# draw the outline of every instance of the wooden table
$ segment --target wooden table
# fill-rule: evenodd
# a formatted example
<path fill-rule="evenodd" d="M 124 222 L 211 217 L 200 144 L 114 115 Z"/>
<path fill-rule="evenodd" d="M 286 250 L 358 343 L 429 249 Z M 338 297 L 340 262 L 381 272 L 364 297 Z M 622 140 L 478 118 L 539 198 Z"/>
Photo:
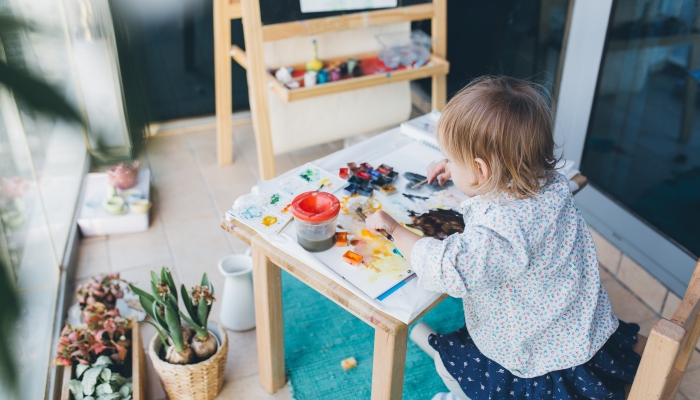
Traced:
<path fill-rule="evenodd" d="M 375 329 L 374 350 L 373 377 L 380 377 L 372 380 L 372 400 L 402 399 L 408 331 L 408 327 L 448 296 L 443 295 L 427 306 L 408 324 L 402 322 L 373 307 L 339 284 L 269 243 L 252 229 L 235 220 L 231 222 L 223 220 L 221 224 L 222 228 L 235 235 L 252 247 L 259 371 L 261 387 L 272 393 L 286 384 L 285 370 L 282 307 L 281 268 L 354 315 Z"/>
<path fill-rule="evenodd" d="M 284 339 L 281 276 L 281 268 L 354 315 L 375 329 L 373 368 L 373 378 L 371 396 L 372 400 L 402 399 L 408 331 L 408 327 L 448 296 L 443 295 L 427 306 L 408 324 L 402 322 L 377 309 L 334 281 L 266 241 L 251 228 L 236 220 L 229 222 L 223 219 L 220 226 L 252 247 L 256 321 L 260 383 L 263 388 L 272 393 L 286 384 L 284 352 Z M 580 186 L 576 193 L 586 186 L 587 180 L 584 175 L 578 174 L 571 179 Z"/>

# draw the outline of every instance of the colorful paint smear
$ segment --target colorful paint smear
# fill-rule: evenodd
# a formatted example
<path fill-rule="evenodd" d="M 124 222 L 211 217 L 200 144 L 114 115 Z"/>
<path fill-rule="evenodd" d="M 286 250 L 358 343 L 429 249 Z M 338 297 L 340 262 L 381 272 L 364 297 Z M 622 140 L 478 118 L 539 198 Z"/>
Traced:
<path fill-rule="evenodd" d="M 320 180 L 321 178 L 321 171 L 317 168 L 307 168 L 297 176 L 301 178 L 305 181 L 309 183 L 315 182 Z"/>
<path fill-rule="evenodd" d="M 277 193 L 275 193 L 270 196 L 269 204 L 273 205 L 278 203 L 280 199 L 280 195 Z"/>
<path fill-rule="evenodd" d="M 360 229 L 350 242 L 353 247 L 354 252 L 361 255 L 365 268 L 373 272 L 367 279 L 367 283 L 371 284 L 383 277 L 387 277 L 397 280 L 402 280 L 410 274 L 409 263 L 398 252 L 393 244 L 382 236 L 373 235 L 367 229 Z"/>
<path fill-rule="evenodd" d="M 256 204 L 249 204 L 244 206 L 238 213 L 241 218 L 245 220 L 249 220 L 261 217 L 263 215 L 264 211 L 262 207 Z"/>
<path fill-rule="evenodd" d="M 456 211 L 451 209 L 432 209 L 425 213 L 419 215 L 411 210 L 410 214 L 413 219 L 413 223 L 406 226 L 421 230 L 425 236 L 431 237 L 435 237 L 442 240 L 455 233 L 460 233 L 464 231 L 465 225 L 463 215 Z"/>

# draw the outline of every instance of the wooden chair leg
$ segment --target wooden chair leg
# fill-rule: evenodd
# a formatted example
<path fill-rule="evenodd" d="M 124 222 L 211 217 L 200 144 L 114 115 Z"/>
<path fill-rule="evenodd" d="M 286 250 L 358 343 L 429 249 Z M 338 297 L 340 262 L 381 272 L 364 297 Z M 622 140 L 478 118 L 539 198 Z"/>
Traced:
<path fill-rule="evenodd" d="M 433 42 L 433 53 L 441 58 L 446 59 L 447 55 L 447 0 L 433 0 L 434 15 L 431 21 L 431 31 Z M 431 92 L 432 102 L 432 108 L 442 111 L 446 103 L 447 93 L 447 79 L 446 75 L 432 76 L 432 88 Z"/>
<path fill-rule="evenodd" d="M 233 159 L 232 134 L 231 128 L 232 96 L 231 58 L 230 54 L 231 44 L 230 18 L 228 14 L 228 0 L 213 0 L 214 25 L 215 87 L 216 125 L 217 143 L 217 158 L 219 166 L 232 163 Z"/>
<path fill-rule="evenodd" d="M 260 383 L 265 390 L 272 393 L 286 384 L 285 371 L 283 325 L 281 275 L 280 269 L 275 265 L 261 252 L 253 245 L 252 249 L 256 326 Z"/>
<path fill-rule="evenodd" d="M 253 126 L 255 132 L 259 173 L 260 179 L 267 180 L 274 178 L 276 174 L 272 140 L 271 127 L 269 116 L 268 92 L 265 66 L 263 54 L 262 26 L 259 0 L 241 0 L 242 16 L 246 53 L 248 59 L 247 78 Z"/>
<path fill-rule="evenodd" d="M 371 400 L 400 400 L 402 397 L 405 367 L 408 329 L 406 327 L 398 332 L 395 337 L 379 328 L 375 328 L 374 355 L 372 378 L 372 385 Z"/>

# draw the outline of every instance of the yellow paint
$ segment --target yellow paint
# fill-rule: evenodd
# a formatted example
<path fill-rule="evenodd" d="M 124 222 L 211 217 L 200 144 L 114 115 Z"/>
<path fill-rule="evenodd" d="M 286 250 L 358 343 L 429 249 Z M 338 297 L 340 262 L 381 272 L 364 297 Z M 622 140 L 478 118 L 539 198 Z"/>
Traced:
<path fill-rule="evenodd" d="M 393 244 L 382 236 L 373 235 L 367 229 L 360 229 L 355 234 L 352 242 L 354 246 L 353 251 L 363 256 L 363 263 L 365 268 L 374 272 L 367 280 L 368 283 L 373 283 L 384 276 L 393 278 L 400 281 L 409 269 L 409 264 L 405 259 L 394 252 L 395 248 Z"/>
<path fill-rule="evenodd" d="M 273 225 L 277 222 L 277 218 L 273 216 L 268 216 L 270 215 L 263 217 L 262 224 L 265 225 L 267 227 L 269 227 Z"/>
<path fill-rule="evenodd" d="M 359 201 L 353 201 L 354 199 L 359 197 L 359 195 L 355 194 L 351 196 L 343 196 L 340 201 L 341 210 L 344 214 L 348 215 L 352 213 L 354 215 L 356 210 L 359 205 L 365 214 L 376 211 L 382 209 L 382 203 L 374 197 L 367 198 L 366 201 L 361 201 L 363 199 L 358 199 Z"/>

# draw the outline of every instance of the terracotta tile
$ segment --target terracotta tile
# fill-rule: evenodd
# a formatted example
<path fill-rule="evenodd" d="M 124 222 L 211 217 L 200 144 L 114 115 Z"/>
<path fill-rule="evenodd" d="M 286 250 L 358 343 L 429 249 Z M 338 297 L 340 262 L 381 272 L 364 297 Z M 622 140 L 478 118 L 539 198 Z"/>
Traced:
<path fill-rule="evenodd" d="M 228 187 L 219 187 L 211 188 L 216 202 L 217 208 L 219 212 L 219 216 L 223 216 L 226 211 L 231 209 L 234 202 L 237 198 L 243 195 L 250 193 L 252 186 L 232 186 Z"/>
<path fill-rule="evenodd" d="M 198 167 L 178 174 L 154 177 L 154 192 L 157 193 L 157 201 L 168 201 L 174 198 L 181 197 L 196 192 L 206 194 L 207 186 L 202 174 Z"/>
<path fill-rule="evenodd" d="M 223 166 L 213 165 L 201 168 L 207 184 L 212 188 L 227 187 L 246 186 L 249 188 L 257 184 L 257 178 L 248 167 L 246 164 L 239 162 L 235 162 L 235 163 Z"/>
<path fill-rule="evenodd" d="M 614 246 L 606 239 L 600 235 L 597 231 L 590 229 L 595 245 L 598 256 L 599 263 L 606 267 L 611 273 L 616 274 L 618 269 L 622 254 L 621 251 Z"/>
<path fill-rule="evenodd" d="M 602 283 L 610 299 L 613 311 L 616 316 L 626 322 L 637 322 L 649 320 L 657 315 L 654 312 L 636 298 L 626 289 L 615 280 L 610 279 Z"/>
<path fill-rule="evenodd" d="M 216 150 L 217 146 L 216 135 L 216 130 L 212 129 L 208 129 L 201 131 L 193 132 L 189 132 L 185 134 L 186 140 L 188 144 L 190 149 L 194 150 L 203 149 L 212 149 Z"/>
<path fill-rule="evenodd" d="M 205 220 L 217 217 L 216 209 L 207 191 L 195 191 L 189 194 L 174 198 L 163 198 L 161 201 L 161 213 L 163 221 L 166 227 L 172 227 L 183 224 Z"/>
<path fill-rule="evenodd" d="M 609 270 L 605 269 L 602 265 L 598 267 L 600 268 L 599 269 L 600 277 L 601 281 L 605 281 L 606 280 L 611 279 L 614 277 L 607 271 Z"/>
<path fill-rule="evenodd" d="M 151 154 L 148 156 L 153 174 L 156 180 L 161 177 L 180 173 L 193 170 L 197 168 L 196 162 L 191 150 L 188 149 L 176 152 Z"/>
<path fill-rule="evenodd" d="M 198 221 L 181 224 L 174 227 L 170 227 L 166 228 L 167 238 L 173 253 L 176 260 L 204 253 L 229 253 L 231 250 L 225 237 L 226 232 L 220 228 L 218 219 L 214 218 L 207 218 L 202 220 Z"/>
<path fill-rule="evenodd" d="M 162 154 L 188 150 L 189 148 L 185 135 L 165 135 L 163 136 L 158 136 L 149 138 L 146 143 L 146 152 L 148 155 L 155 154 Z"/>
<path fill-rule="evenodd" d="M 131 269 L 124 271 L 120 273 L 121 278 L 127 281 L 137 287 L 150 293 L 151 271 L 160 274 L 161 268 L 165 267 L 169 268 L 175 282 L 176 287 L 180 287 L 180 281 L 179 277 L 175 271 L 174 264 L 172 261 L 167 263 L 159 263 Z M 144 342 L 147 337 L 144 335 Z"/>
<path fill-rule="evenodd" d="M 94 238 L 85 238 L 81 240 L 77 265 L 76 275 L 76 279 L 84 279 L 95 275 L 108 273 L 110 271 L 108 250 L 106 237 L 98 237 Z"/>
<path fill-rule="evenodd" d="M 680 392 L 684 395 L 689 399 L 697 400 L 700 399 L 700 369 L 696 369 L 688 372 L 687 371 L 680 385 Z"/>
<path fill-rule="evenodd" d="M 617 278 L 656 312 L 660 313 L 665 298 L 668 292 L 667 288 L 657 280 L 650 274 L 626 255 L 623 255 L 620 264 L 619 270 L 617 274 Z"/>
<path fill-rule="evenodd" d="M 700 351 L 695 350 L 697 351 L 694 351 L 689 362 L 688 366 L 688 370 L 692 370 L 696 369 L 700 367 Z"/>
<path fill-rule="evenodd" d="M 172 261 L 171 253 L 164 232 L 162 228 L 152 228 L 145 232 L 109 236 L 107 244 L 110 258 L 111 270 L 117 272 L 137 267 L 156 264 L 166 264 Z"/>
<path fill-rule="evenodd" d="M 285 386 L 277 391 L 275 394 L 271 394 L 264 390 L 259 383 L 259 375 L 255 375 L 244 378 L 235 380 L 225 380 L 222 390 L 216 399 L 241 399 L 272 400 L 291 399 L 291 395 L 289 391 L 289 387 Z"/>
<path fill-rule="evenodd" d="M 676 310 L 680 304 L 682 299 L 670 291 L 669 291 L 663 308 L 662 315 L 665 318 L 670 320 Z"/>
<path fill-rule="evenodd" d="M 659 319 L 659 318 L 654 317 L 650 319 L 642 322 L 638 322 L 639 326 L 640 324 L 640 329 L 639 333 L 642 335 L 646 336 L 648 338 L 653 327 Z"/>
<path fill-rule="evenodd" d="M 230 344 L 234 343 L 237 344 L 229 347 L 225 376 L 226 380 L 235 380 L 245 378 L 252 376 L 257 376 L 258 372 L 257 351 L 257 343 L 256 332 L 254 329 L 246 332 L 236 332 L 227 330 L 228 339 Z"/>

